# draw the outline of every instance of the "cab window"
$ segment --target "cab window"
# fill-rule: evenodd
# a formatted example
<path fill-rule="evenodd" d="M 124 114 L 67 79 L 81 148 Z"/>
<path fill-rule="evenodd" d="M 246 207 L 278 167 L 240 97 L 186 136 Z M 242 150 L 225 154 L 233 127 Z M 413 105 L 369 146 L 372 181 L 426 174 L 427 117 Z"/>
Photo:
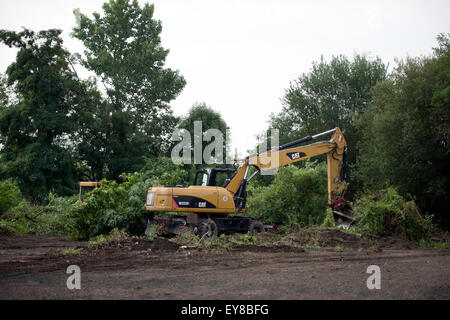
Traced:
<path fill-rule="evenodd" d="M 228 172 L 216 172 L 215 182 L 215 186 L 222 187 L 224 184 L 226 180 L 229 176 L 228 177 Z"/>
<path fill-rule="evenodd" d="M 85 200 L 87 198 L 87 194 L 96 188 L 94 187 L 88 186 L 84 186 L 82 187 L 81 188 L 81 193 L 80 191 L 81 195 L 81 200 Z"/>
<path fill-rule="evenodd" d="M 208 175 L 206 171 L 198 171 L 195 178 L 194 185 L 201 186 L 206 186 L 208 182 Z"/>

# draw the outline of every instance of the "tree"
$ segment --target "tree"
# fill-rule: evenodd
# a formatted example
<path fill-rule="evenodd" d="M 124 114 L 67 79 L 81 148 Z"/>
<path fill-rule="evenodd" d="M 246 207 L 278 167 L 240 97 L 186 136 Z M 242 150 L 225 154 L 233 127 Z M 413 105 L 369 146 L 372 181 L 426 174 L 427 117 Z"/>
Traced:
<path fill-rule="evenodd" d="M 229 147 L 227 143 L 227 136 L 229 133 L 229 128 L 219 112 L 215 111 L 203 102 L 201 103 L 196 103 L 191 107 L 186 116 L 181 119 L 177 126 L 178 129 L 184 129 L 188 131 L 190 136 L 191 156 L 190 175 L 192 181 L 195 176 L 196 170 L 206 167 L 213 167 L 214 163 L 204 163 L 204 154 L 210 155 L 215 159 L 215 164 L 220 165 L 226 163 Z M 212 135 L 209 137 L 205 136 L 207 132 L 211 133 L 210 129 L 217 129 L 224 141 L 216 140 L 218 137 Z M 196 160 L 195 155 L 195 142 L 199 146 L 201 145 L 201 155 L 199 151 Z M 196 127 L 202 131 L 196 132 L 195 122 L 201 121 L 201 126 Z M 221 155 L 218 149 L 219 145 L 222 150 Z M 202 162 L 201 166 L 198 162 Z"/>
<path fill-rule="evenodd" d="M 107 136 L 111 135 L 107 133 L 110 128 L 110 116 L 108 112 L 109 108 L 98 90 L 94 79 L 89 79 L 85 81 L 80 81 L 82 88 L 81 98 L 82 104 L 76 111 L 77 115 L 77 127 L 73 139 L 76 150 L 76 156 L 79 174 L 82 180 L 99 181 L 103 179 L 104 175 L 107 171 L 108 160 L 110 156 L 105 147 L 108 145 Z"/>
<path fill-rule="evenodd" d="M 75 192 L 76 182 L 76 174 L 70 149 L 70 141 L 69 136 L 75 129 L 75 114 L 74 109 L 78 104 L 79 83 L 75 80 L 74 75 L 69 66 L 70 54 L 62 47 L 61 30 L 52 29 L 36 33 L 26 29 L 18 33 L 12 31 L 0 30 L 0 41 L 10 47 L 15 47 L 19 49 L 16 59 L 7 69 L 7 82 L 9 86 L 14 86 L 17 93 L 17 101 L 5 106 L 0 109 L 0 143 L 3 147 L 0 152 L 0 175 L 4 178 L 15 178 L 26 196 L 35 200 L 44 200 L 50 191 L 63 196 Z"/>
<path fill-rule="evenodd" d="M 144 165 L 143 156 L 157 156 L 167 151 L 167 143 L 176 123 L 169 104 L 181 91 L 185 85 L 185 79 L 177 72 L 163 66 L 169 51 L 161 46 L 160 34 L 162 29 L 161 22 L 153 19 L 154 5 L 145 4 L 142 9 L 137 1 L 119 0 L 111 0 L 103 5 L 104 16 L 94 12 L 92 20 L 83 14 L 79 16 L 79 26 L 73 29 L 73 36 L 85 43 L 85 59 L 81 62 L 86 68 L 95 72 L 104 86 L 106 95 L 106 104 L 101 106 L 100 112 L 104 118 L 98 121 L 97 131 L 105 135 L 103 139 L 96 139 L 91 148 L 102 146 L 105 156 L 105 169 L 107 177 L 117 179 L 120 173 L 134 171 Z M 87 146 L 84 150 L 90 150 Z"/>
<path fill-rule="evenodd" d="M 366 189 L 377 190 L 389 186 L 394 186 L 404 196 L 414 197 L 424 213 L 434 213 L 448 229 L 450 223 L 447 213 L 450 209 L 448 198 L 450 190 L 450 171 L 448 166 L 450 162 L 449 127 L 448 123 L 449 115 L 450 60 L 449 35 L 438 37 L 439 46 L 431 57 L 408 58 L 398 61 L 398 65 L 387 80 L 376 85 L 373 91 L 373 101 L 358 121 L 358 126 L 362 133 L 362 137 L 358 145 L 359 152 L 356 175 Z"/>
<path fill-rule="evenodd" d="M 203 156 L 206 150 L 209 156 L 209 151 L 212 151 L 212 156 L 216 158 L 218 164 L 222 164 L 226 162 L 226 156 L 228 151 L 227 136 L 229 128 L 219 112 L 215 111 L 203 102 L 201 103 L 195 103 L 188 112 L 188 113 L 178 124 L 177 128 L 182 129 L 186 129 L 190 134 L 190 138 L 192 149 L 192 159 L 195 159 L 194 148 L 194 144 L 197 143 L 202 146 L 200 154 L 196 155 L 202 163 L 204 159 Z M 211 148 L 218 138 L 223 138 L 222 142 L 218 141 L 222 150 L 221 155 L 219 150 L 214 150 Z M 216 133 L 222 137 L 217 137 L 213 135 L 210 137 L 206 137 L 206 133 L 211 129 L 215 129 L 219 131 Z M 196 121 L 202 123 L 198 125 L 198 129 L 201 136 L 196 135 L 195 126 Z M 214 152 L 219 151 L 218 154 Z"/>
<path fill-rule="evenodd" d="M 355 161 L 355 155 L 354 146 L 357 140 L 357 134 L 354 124 L 354 118 L 363 113 L 371 99 L 371 89 L 377 82 L 385 79 L 387 68 L 379 58 L 371 60 L 362 55 L 356 55 L 352 61 L 341 55 L 332 57 L 331 61 L 327 62 L 322 57 L 320 62 L 314 62 L 309 73 L 303 74 L 286 89 L 283 99 L 283 109 L 281 113 L 273 117 L 271 121 L 271 127 L 280 129 L 280 144 L 287 142 L 309 135 L 322 132 L 339 126 L 344 134 L 350 147 L 348 159 L 351 164 Z"/>
<path fill-rule="evenodd" d="M 342 130 L 346 138 L 348 145 L 347 161 L 351 170 L 356 160 L 356 143 L 360 137 L 355 124 L 355 119 L 364 112 L 372 98 L 371 89 L 376 83 L 386 78 L 387 67 L 379 58 L 371 59 L 363 55 L 355 55 L 352 61 L 343 55 L 335 56 L 328 62 L 321 58 L 320 62 L 314 62 L 309 72 L 302 74 L 298 79 L 291 83 L 282 100 L 283 106 L 282 112 L 277 115 L 273 115 L 269 127 L 279 129 L 279 140 L 281 144 L 338 127 Z M 358 186 L 357 181 L 351 181 L 347 192 L 350 198 Z M 326 156 L 320 156 L 319 160 L 324 161 Z M 305 166 L 302 162 L 297 166 Z"/>
<path fill-rule="evenodd" d="M 8 90 L 7 81 L 6 77 L 2 74 L 0 74 L 0 110 L 1 110 L 7 107 L 9 103 L 9 95 Z"/>
<path fill-rule="evenodd" d="M 437 35 L 438 47 L 433 49 L 436 59 L 435 63 L 433 67 L 436 74 L 436 89 L 433 93 L 431 111 L 432 121 L 437 124 L 434 137 L 436 142 L 440 142 L 448 147 L 450 135 L 450 76 L 449 72 L 450 68 L 450 33 L 446 34 Z"/>

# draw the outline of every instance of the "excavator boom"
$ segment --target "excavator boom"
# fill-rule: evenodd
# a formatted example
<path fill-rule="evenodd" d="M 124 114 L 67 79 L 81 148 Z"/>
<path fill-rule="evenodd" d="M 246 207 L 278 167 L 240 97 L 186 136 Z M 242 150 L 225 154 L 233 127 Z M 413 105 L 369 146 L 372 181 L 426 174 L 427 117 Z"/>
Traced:
<path fill-rule="evenodd" d="M 336 199 L 337 194 L 342 192 L 346 189 L 345 174 L 345 156 L 347 145 L 344 137 L 339 127 L 313 136 L 309 136 L 266 151 L 261 153 L 248 156 L 244 161 L 235 174 L 226 188 L 229 191 L 234 194 L 238 192 L 243 180 L 246 179 L 246 173 L 251 165 L 259 172 L 268 171 L 300 161 L 327 153 L 328 179 L 328 204 L 331 206 Z M 322 141 L 303 146 L 293 147 L 295 145 L 309 141 L 323 135 L 331 133 L 333 132 L 332 138 L 328 141 Z"/>

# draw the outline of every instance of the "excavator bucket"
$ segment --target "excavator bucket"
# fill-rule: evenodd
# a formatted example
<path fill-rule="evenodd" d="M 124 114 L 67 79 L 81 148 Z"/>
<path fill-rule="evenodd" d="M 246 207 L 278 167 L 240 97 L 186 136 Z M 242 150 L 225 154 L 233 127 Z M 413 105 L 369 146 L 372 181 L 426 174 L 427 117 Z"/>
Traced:
<path fill-rule="evenodd" d="M 333 215 L 334 217 L 336 222 L 341 226 L 345 228 L 347 228 L 351 226 L 355 226 L 359 222 L 360 218 L 354 216 L 354 212 L 348 201 L 346 200 L 342 197 L 340 197 L 335 201 L 331 204 Z"/>

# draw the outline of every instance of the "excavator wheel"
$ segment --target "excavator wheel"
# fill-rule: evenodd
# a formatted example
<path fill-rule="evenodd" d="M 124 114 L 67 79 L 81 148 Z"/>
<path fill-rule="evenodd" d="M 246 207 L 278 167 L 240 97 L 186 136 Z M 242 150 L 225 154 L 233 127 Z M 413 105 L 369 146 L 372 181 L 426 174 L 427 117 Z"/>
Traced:
<path fill-rule="evenodd" d="M 198 230 L 200 237 L 204 237 L 204 240 L 209 240 L 209 241 L 213 240 L 218 236 L 219 230 L 217 224 L 212 219 L 208 219 L 199 223 Z"/>
<path fill-rule="evenodd" d="M 260 222 L 255 220 L 255 221 L 252 222 L 249 227 L 249 231 L 248 231 L 251 235 L 255 235 L 264 231 L 264 225 Z"/>

